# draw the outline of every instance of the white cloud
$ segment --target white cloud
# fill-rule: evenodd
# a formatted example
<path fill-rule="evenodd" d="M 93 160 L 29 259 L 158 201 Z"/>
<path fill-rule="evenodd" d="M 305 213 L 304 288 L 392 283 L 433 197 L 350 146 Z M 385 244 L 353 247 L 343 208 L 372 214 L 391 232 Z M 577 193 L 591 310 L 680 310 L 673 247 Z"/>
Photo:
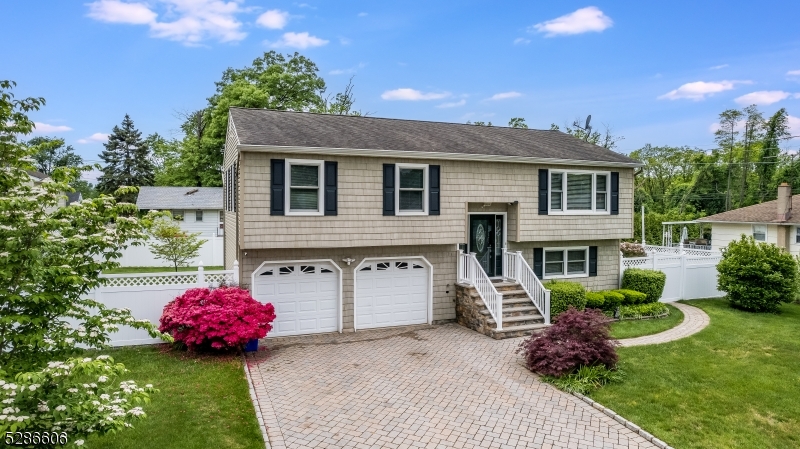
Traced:
<path fill-rule="evenodd" d="M 341 45 L 348 45 L 352 43 L 352 40 L 348 38 L 342 37 L 340 37 L 339 40 Z"/>
<path fill-rule="evenodd" d="M 266 28 L 273 29 L 283 29 L 288 22 L 289 16 L 288 12 L 283 11 L 276 9 L 266 11 L 257 18 L 256 23 L 257 24 Z"/>
<path fill-rule="evenodd" d="M 786 73 L 787 76 L 800 76 L 800 70 L 791 70 Z"/>
<path fill-rule="evenodd" d="M 521 44 L 529 44 L 531 41 L 532 40 L 520 37 L 518 38 L 517 38 L 512 42 L 516 45 Z"/>
<path fill-rule="evenodd" d="M 358 14 L 358 17 L 365 17 L 369 14 L 365 12 L 362 12 Z"/>
<path fill-rule="evenodd" d="M 108 139 L 108 134 L 100 133 L 95 133 L 90 136 L 86 138 L 78 139 L 77 143 L 83 144 L 101 142 L 106 142 Z"/>
<path fill-rule="evenodd" d="M 729 67 L 729 64 L 720 64 L 722 65 L 718 65 L 710 67 L 709 70 L 717 70 Z"/>
<path fill-rule="evenodd" d="M 737 97 L 734 101 L 741 105 L 749 105 L 753 104 L 760 105 L 769 105 L 790 97 L 792 94 L 788 92 L 780 91 L 757 91 Z"/>
<path fill-rule="evenodd" d="M 54 125 L 38 122 L 34 122 L 35 128 L 33 132 L 36 133 L 56 133 L 70 131 L 73 129 L 69 127 L 64 125 Z"/>
<path fill-rule="evenodd" d="M 288 32 L 283 34 L 280 40 L 268 44 L 274 48 L 289 47 L 303 49 L 311 47 L 316 47 L 323 46 L 329 43 L 329 41 L 311 35 L 307 32 L 296 33 L 294 32 Z"/>
<path fill-rule="evenodd" d="M 732 81 L 725 80 L 716 82 L 708 82 L 700 81 L 683 84 L 678 88 L 658 97 L 658 99 L 667 99 L 671 100 L 682 99 L 702 100 L 711 95 L 721 92 L 734 89 L 737 84 L 752 84 L 752 81 Z"/>
<path fill-rule="evenodd" d="M 177 41 L 187 45 L 199 45 L 203 40 L 213 39 L 223 42 L 233 42 L 242 40 L 248 35 L 241 30 L 242 24 L 235 16 L 248 10 L 241 8 L 238 0 L 158 0 L 151 5 L 144 3 L 130 3 L 117 0 L 98 0 L 89 4 L 89 17 L 102 22 L 144 25 L 149 27 L 151 36 Z M 161 21 L 158 20 L 158 13 L 153 9 L 155 5 L 161 5 L 165 11 Z"/>
<path fill-rule="evenodd" d="M 367 64 L 365 63 L 359 63 L 358 65 L 350 68 L 344 69 L 335 69 L 330 71 L 329 74 L 332 75 L 340 75 L 345 74 L 356 73 L 358 70 L 363 68 L 367 66 Z"/>
<path fill-rule="evenodd" d="M 790 134 L 793 136 L 797 136 L 800 135 L 800 117 L 797 117 L 789 115 L 787 118 L 787 122 Z"/>
<path fill-rule="evenodd" d="M 401 100 L 408 101 L 431 100 L 442 99 L 450 96 L 450 92 L 443 92 L 439 93 L 429 92 L 425 93 L 415 89 L 407 88 L 398 88 L 400 89 L 391 90 L 384 92 L 381 96 L 382 99 L 387 100 Z"/>
<path fill-rule="evenodd" d="M 100 0 L 89 4 L 89 17 L 104 22 L 115 23 L 138 24 L 142 25 L 154 23 L 158 15 L 143 3 L 126 3 L 116 0 Z"/>
<path fill-rule="evenodd" d="M 496 94 L 489 98 L 488 100 L 500 100 L 514 98 L 522 96 L 522 94 L 518 92 L 514 91 L 509 91 L 511 92 L 505 92 Z"/>
<path fill-rule="evenodd" d="M 545 37 L 552 37 L 562 35 L 569 35 L 580 34 L 588 32 L 600 32 L 612 26 L 614 22 L 600 10 L 596 7 L 590 6 L 575 11 L 557 18 L 536 24 L 528 29 L 531 32 L 536 32 L 545 33 Z"/>
<path fill-rule="evenodd" d="M 466 104 L 466 100 L 462 98 L 462 100 L 455 102 L 451 102 L 443 103 L 437 106 L 437 108 L 450 108 L 463 106 Z"/>

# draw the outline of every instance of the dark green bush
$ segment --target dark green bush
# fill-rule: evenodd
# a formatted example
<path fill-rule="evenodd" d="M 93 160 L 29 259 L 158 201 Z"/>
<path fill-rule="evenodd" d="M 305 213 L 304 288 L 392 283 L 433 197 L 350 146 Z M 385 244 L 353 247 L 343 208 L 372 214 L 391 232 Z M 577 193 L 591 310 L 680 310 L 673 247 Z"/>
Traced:
<path fill-rule="evenodd" d="M 650 317 L 660 316 L 665 314 L 669 315 L 669 308 L 663 303 L 658 302 L 654 303 L 648 303 L 635 305 L 623 306 L 620 309 L 620 319 L 636 319 Z"/>
<path fill-rule="evenodd" d="M 623 272 L 621 288 L 637 291 L 647 295 L 645 303 L 653 303 L 658 301 L 662 296 L 666 280 L 666 274 L 661 271 L 637 268 L 629 268 Z"/>
<path fill-rule="evenodd" d="M 614 291 L 621 294 L 624 298 L 621 305 L 632 305 L 641 304 L 645 302 L 647 298 L 646 294 L 636 291 L 628 289 L 619 289 Z"/>
<path fill-rule="evenodd" d="M 586 306 L 586 292 L 584 287 L 579 283 L 575 282 L 552 280 L 543 286 L 551 291 L 550 306 L 551 318 L 555 318 L 561 313 L 567 310 L 571 305 L 578 310 L 584 310 Z"/>
<path fill-rule="evenodd" d="M 623 302 L 625 297 L 621 293 L 611 290 L 599 292 L 604 295 L 605 300 L 603 310 L 609 312 L 614 312 Z"/>
<path fill-rule="evenodd" d="M 727 293 L 727 298 L 732 306 L 755 312 L 778 312 L 781 303 L 793 301 L 798 274 L 797 263 L 792 256 L 775 245 L 757 242 L 751 237 L 743 236 L 740 240 L 732 242 L 722 250 L 723 256 L 717 267 L 718 273 L 718 289 Z"/>
<path fill-rule="evenodd" d="M 585 296 L 586 298 L 586 308 L 603 309 L 604 304 L 605 300 L 605 296 L 599 292 L 586 292 Z"/>

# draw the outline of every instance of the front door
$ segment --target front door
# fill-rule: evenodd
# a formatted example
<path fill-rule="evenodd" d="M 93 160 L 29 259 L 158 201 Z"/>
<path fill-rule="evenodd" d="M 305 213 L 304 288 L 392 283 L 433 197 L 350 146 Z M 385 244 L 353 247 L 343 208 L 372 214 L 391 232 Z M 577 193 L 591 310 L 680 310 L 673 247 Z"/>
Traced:
<path fill-rule="evenodd" d="M 503 227 L 503 216 L 491 214 L 482 215 L 470 215 L 470 229 L 469 252 L 474 252 L 478 261 L 489 277 L 502 276 L 502 250 L 504 242 Z"/>

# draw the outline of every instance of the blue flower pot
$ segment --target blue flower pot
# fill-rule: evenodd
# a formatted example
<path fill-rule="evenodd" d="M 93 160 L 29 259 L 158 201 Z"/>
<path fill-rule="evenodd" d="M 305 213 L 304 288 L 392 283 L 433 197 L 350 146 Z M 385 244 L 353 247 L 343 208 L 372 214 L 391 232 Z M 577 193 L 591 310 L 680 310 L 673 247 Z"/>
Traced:
<path fill-rule="evenodd" d="M 254 352 L 258 350 L 258 339 L 253 339 L 248 341 L 244 348 L 245 352 Z"/>

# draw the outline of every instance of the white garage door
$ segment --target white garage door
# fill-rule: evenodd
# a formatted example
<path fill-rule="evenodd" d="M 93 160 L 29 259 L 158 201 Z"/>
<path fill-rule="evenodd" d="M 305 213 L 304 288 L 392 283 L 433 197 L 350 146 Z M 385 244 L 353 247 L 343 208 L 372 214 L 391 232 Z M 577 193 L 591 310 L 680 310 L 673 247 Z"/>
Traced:
<path fill-rule="evenodd" d="M 430 296 L 429 281 L 430 273 L 427 264 L 418 259 L 387 259 L 368 262 L 361 266 L 356 273 L 356 305 L 355 316 L 357 329 L 416 324 L 428 323 L 428 307 Z"/>
<path fill-rule="evenodd" d="M 329 262 L 293 262 L 291 263 L 272 263 L 263 265 L 253 274 L 253 295 L 256 300 L 273 304 L 277 318 L 272 323 L 273 329 L 267 336 L 283 336 L 338 331 L 339 315 L 339 271 Z"/>

